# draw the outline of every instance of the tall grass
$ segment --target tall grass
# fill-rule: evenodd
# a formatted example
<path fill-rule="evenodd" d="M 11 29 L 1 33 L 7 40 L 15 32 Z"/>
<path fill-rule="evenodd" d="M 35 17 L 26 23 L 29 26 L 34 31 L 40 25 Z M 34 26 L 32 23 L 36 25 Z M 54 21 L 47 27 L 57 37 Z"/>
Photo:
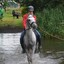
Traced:
<path fill-rule="evenodd" d="M 36 13 L 38 22 L 38 24 L 42 30 L 44 30 L 50 33 L 50 34 L 63 36 L 64 38 L 64 27 L 63 29 L 64 25 L 62 24 L 64 21 L 64 10 L 63 6 L 61 7 L 60 5 L 59 7 L 53 8 L 45 8 L 43 11 L 39 12 Z"/>

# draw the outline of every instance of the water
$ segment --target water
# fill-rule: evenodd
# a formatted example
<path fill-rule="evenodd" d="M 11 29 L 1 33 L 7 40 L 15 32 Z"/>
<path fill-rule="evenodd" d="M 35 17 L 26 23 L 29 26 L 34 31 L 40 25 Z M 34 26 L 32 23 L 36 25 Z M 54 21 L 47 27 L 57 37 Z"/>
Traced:
<path fill-rule="evenodd" d="M 20 33 L 1 33 L 0 36 L 0 64 L 28 64 L 26 56 L 26 54 L 22 54 L 22 51 L 19 40 L 20 38 Z M 61 47 L 62 46 L 62 42 L 60 41 L 58 41 L 54 40 L 56 41 L 50 40 L 46 40 L 48 39 L 44 40 L 45 41 L 41 43 L 43 43 L 42 46 L 41 53 L 36 53 L 33 58 L 33 64 L 64 64 L 63 60 L 64 62 L 64 52 L 63 49 L 64 51 L 63 46 L 61 49 L 60 45 L 56 44 L 58 43 L 56 42 L 61 43 Z M 59 46 L 58 48 L 57 45 Z"/>

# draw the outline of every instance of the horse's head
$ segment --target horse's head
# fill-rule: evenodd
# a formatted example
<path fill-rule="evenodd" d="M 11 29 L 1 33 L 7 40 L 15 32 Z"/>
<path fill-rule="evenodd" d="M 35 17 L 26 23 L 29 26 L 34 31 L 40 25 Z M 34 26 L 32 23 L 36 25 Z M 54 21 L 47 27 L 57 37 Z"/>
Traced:
<path fill-rule="evenodd" d="M 37 25 L 35 21 L 36 21 L 34 17 L 31 15 L 29 15 L 27 20 L 27 24 L 28 28 L 33 28 L 33 29 L 37 28 Z"/>

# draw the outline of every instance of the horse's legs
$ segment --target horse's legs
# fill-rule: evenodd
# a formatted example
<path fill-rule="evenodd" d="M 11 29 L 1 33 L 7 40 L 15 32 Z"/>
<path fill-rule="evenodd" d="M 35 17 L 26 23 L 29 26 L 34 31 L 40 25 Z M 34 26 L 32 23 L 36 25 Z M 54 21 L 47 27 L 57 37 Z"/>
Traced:
<path fill-rule="evenodd" d="M 36 47 L 36 43 L 33 47 L 33 55 L 35 53 Z"/>
<path fill-rule="evenodd" d="M 26 50 L 28 62 L 28 64 L 32 64 L 32 62 L 33 50 L 31 49 L 27 50 Z"/>

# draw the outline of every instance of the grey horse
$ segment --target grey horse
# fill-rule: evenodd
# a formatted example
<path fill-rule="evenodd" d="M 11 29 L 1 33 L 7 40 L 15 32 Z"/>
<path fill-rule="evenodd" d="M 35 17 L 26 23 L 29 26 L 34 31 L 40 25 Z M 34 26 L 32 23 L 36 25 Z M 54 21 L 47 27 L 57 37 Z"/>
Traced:
<path fill-rule="evenodd" d="M 34 29 L 37 28 L 37 23 L 36 25 L 35 20 L 33 16 L 31 15 L 29 15 L 27 20 L 26 33 L 24 37 L 24 43 L 27 56 L 28 62 L 28 64 L 32 64 L 33 62 L 33 55 L 35 51 L 36 47 L 36 36 L 34 32 Z"/>

